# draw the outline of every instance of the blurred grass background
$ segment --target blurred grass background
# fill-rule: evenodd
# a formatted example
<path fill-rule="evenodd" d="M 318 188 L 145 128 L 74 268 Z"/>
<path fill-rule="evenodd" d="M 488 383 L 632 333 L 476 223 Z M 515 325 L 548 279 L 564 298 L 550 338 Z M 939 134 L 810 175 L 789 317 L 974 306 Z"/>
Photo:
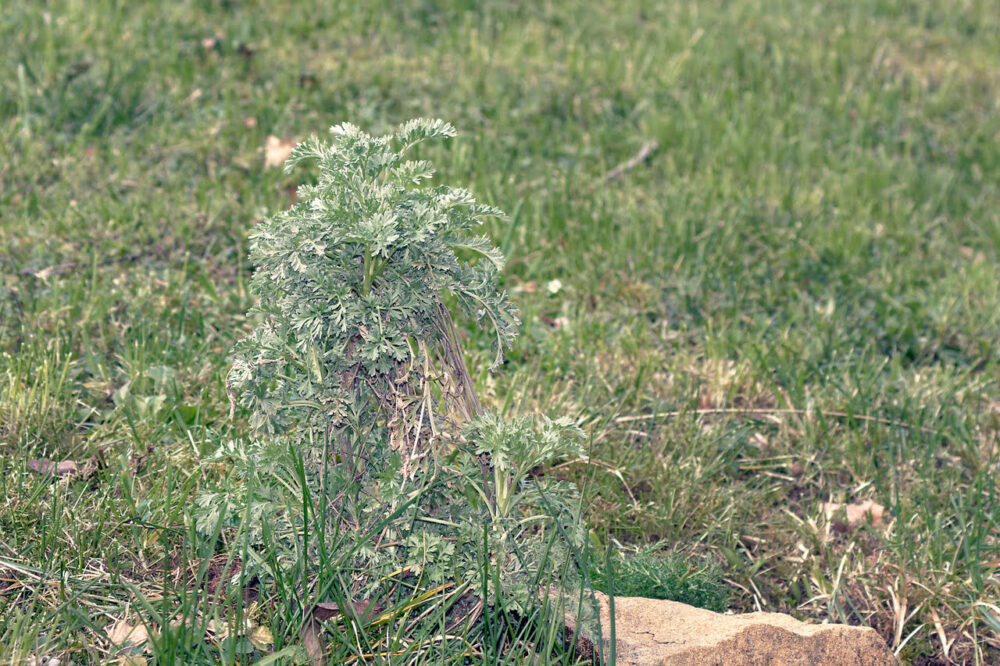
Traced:
<path fill-rule="evenodd" d="M 466 187 L 511 215 L 487 230 L 510 258 L 504 282 L 523 312 L 523 337 L 499 374 L 486 373 L 487 342 L 470 329 L 466 346 L 484 401 L 507 412 L 574 416 L 588 429 L 595 464 L 555 470 L 585 486 L 595 539 L 624 545 L 666 542 L 671 557 L 712 558 L 722 567 L 736 610 L 780 610 L 805 618 L 873 625 L 908 664 L 1000 661 L 1000 528 L 996 498 L 1000 418 L 1000 4 L 994 1 L 708 2 L 516 2 L 512 0 L 327 3 L 216 1 L 161 3 L 62 0 L 5 4 L 0 25 L 0 392 L 0 658 L 19 663 L 42 653 L 93 664 L 117 656 L 104 628 L 135 600 L 169 596 L 180 552 L 209 557 L 188 535 L 186 509 L 217 472 L 197 462 L 245 427 L 230 421 L 223 383 L 228 348 L 247 327 L 245 238 L 255 221 L 289 205 L 299 178 L 265 166 L 266 137 L 301 138 L 346 119 L 376 133 L 414 116 L 438 116 L 457 125 L 460 138 L 422 153 L 436 162 L 442 182 Z M 825 515 L 822 502 L 884 505 L 881 523 L 856 527 Z M 96 472 L 55 479 L 28 470 L 30 459 L 87 461 L 96 456 Z M 222 658 L 195 638 L 169 647 L 179 661 Z M 653 142 L 657 148 L 617 177 L 607 177 Z M 137 602 L 135 613 L 156 620 L 153 611 Z"/>

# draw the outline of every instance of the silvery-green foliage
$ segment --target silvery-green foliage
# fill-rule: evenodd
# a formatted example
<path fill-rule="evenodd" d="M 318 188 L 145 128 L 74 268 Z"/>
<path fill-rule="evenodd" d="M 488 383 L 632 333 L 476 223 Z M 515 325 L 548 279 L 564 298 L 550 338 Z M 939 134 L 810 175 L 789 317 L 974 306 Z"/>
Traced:
<path fill-rule="evenodd" d="M 319 169 L 314 185 L 299 187 L 297 204 L 259 224 L 251 235 L 252 291 L 259 299 L 257 328 L 237 343 L 227 385 L 232 400 L 249 411 L 251 440 L 222 447 L 215 459 L 233 466 L 228 488 L 201 496 L 197 513 L 201 529 L 240 525 L 251 549 L 268 539 L 284 553 L 256 561 L 316 563 L 321 551 L 350 577 L 355 595 L 377 599 L 398 588 L 401 576 L 429 587 L 447 582 L 480 593 L 478 578 L 490 570 L 486 603 L 500 594 L 527 608 L 540 585 L 561 582 L 570 553 L 584 547 L 577 492 L 570 484 L 532 477 L 530 471 L 553 461 L 582 456 L 580 429 L 567 420 L 504 419 L 479 407 L 447 305 L 452 304 L 485 327 L 493 339 L 495 368 L 517 333 L 517 312 L 496 283 L 505 258 L 478 229 L 485 217 L 503 215 L 498 209 L 478 203 L 466 189 L 425 185 L 434 172 L 429 162 L 402 159 L 406 150 L 426 139 L 452 137 L 456 130 L 439 119 L 406 122 L 389 135 L 374 137 L 347 123 L 332 127 L 332 143 L 313 137 L 296 146 L 285 168 L 312 162 Z"/>
<path fill-rule="evenodd" d="M 489 504 L 492 516 L 496 521 L 505 518 L 513 508 L 523 503 L 520 499 L 538 494 L 534 484 L 529 482 L 529 471 L 551 461 L 562 458 L 581 458 L 584 454 L 581 443 L 583 432 L 567 416 L 553 421 L 545 416 L 540 428 L 536 429 L 533 419 L 521 418 L 506 422 L 496 414 L 488 412 L 465 425 L 465 437 L 474 444 L 476 455 L 488 454 L 492 463 L 495 501 Z M 486 492 L 481 489 L 480 494 L 485 498 Z"/>
<path fill-rule="evenodd" d="M 479 508 L 487 534 L 488 552 L 499 588 L 490 587 L 490 594 L 502 593 L 513 603 L 527 609 L 536 597 L 538 580 L 545 580 L 547 584 L 580 583 L 570 560 L 572 553 L 584 552 L 586 536 L 580 514 L 579 496 L 574 485 L 545 475 L 533 476 L 532 472 L 559 460 L 576 459 L 584 456 L 582 431 L 568 417 L 552 420 L 542 415 L 540 424 L 530 416 L 506 421 L 495 413 L 487 412 L 465 424 L 464 434 L 475 455 L 489 454 L 492 464 L 493 502 L 489 502 L 480 477 L 470 471 L 460 475 L 468 493 L 481 499 L 475 505 Z"/>
<path fill-rule="evenodd" d="M 251 284 L 263 322 L 238 344 L 228 384 L 241 403 L 251 411 L 251 425 L 259 436 L 295 431 L 300 440 L 310 428 L 321 434 L 316 441 L 356 437 L 407 417 L 407 407 L 417 404 L 426 376 L 426 353 L 449 335 L 441 313 L 444 293 L 492 333 L 495 349 L 494 368 L 517 332 L 516 309 L 496 287 L 504 256 L 477 230 L 485 217 L 504 215 L 499 209 L 478 203 L 469 191 L 445 186 L 420 186 L 435 173 L 429 162 L 403 160 L 403 152 L 424 139 L 454 136 L 453 126 L 438 120 L 413 120 L 402 125 L 392 134 L 376 138 L 347 123 L 332 127 L 333 143 L 313 137 L 296 146 L 285 169 L 313 160 L 319 168 L 317 184 L 298 188 L 298 204 L 259 224 L 251 236 L 251 260 L 256 269 Z M 377 412 L 388 420 L 383 424 L 372 418 Z M 400 434 L 400 445 L 414 433 Z M 415 390 L 400 390 L 403 383 Z"/>

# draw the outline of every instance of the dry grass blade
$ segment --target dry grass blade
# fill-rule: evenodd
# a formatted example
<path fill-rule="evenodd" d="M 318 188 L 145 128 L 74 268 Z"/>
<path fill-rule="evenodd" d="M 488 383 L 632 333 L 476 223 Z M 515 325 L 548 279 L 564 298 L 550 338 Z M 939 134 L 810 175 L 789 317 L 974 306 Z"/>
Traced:
<path fill-rule="evenodd" d="M 949 639 L 939 615 L 935 609 L 931 609 L 930 614 L 939 640 L 941 644 L 941 651 L 945 660 L 952 663 L 949 655 L 951 648 L 955 641 L 955 638 Z"/>
<path fill-rule="evenodd" d="M 643 144 L 637 153 L 628 160 L 618 165 L 606 173 L 604 177 L 605 181 L 611 180 L 622 177 L 628 171 L 634 168 L 649 158 L 659 147 L 658 141 L 654 140 L 649 140 Z"/>

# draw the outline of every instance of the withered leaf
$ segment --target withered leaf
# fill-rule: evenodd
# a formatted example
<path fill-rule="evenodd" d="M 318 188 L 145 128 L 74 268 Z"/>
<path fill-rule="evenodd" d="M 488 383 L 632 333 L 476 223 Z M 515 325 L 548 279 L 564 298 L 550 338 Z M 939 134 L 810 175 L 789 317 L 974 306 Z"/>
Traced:
<path fill-rule="evenodd" d="M 301 639 L 310 660 L 312 666 L 324 666 L 325 662 L 324 653 L 324 649 L 319 635 L 320 629 L 319 621 L 313 616 L 306 619 L 301 631 Z"/>
<path fill-rule="evenodd" d="M 281 167 L 290 155 L 296 144 L 295 139 L 283 139 L 273 135 L 269 135 L 266 140 L 265 147 L 265 167 Z"/>
<path fill-rule="evenodd" d="M 113 645 L 120 646 L 127 645 L 137 647 L 143 646 L 149 639 L 148 631 L 144 625 L 133 626 L 127 623 L 125 619 L 121 619 L 109 627 L 106 631 L 109 640 Z"/>
<path fill-rule="evenodd" d="M 842 511 L 846 514 L 847 527 L 854 529 L 868 517 L 870 517 L 871 524 L 876 527 L 881 524 L 885 507 L 869 499 L 862 502 L 850 504 L 830 502 L 823 502 L 823 512 L 828 520 L 832 519 Z"/>
<path fill-rule="evenodd" d="M 318 603 L 313 607 L 312 616 L 316 619 L 321 621 L 335 617 L 342 613 L 340 605 L 336 603 Z M 364 601 L 351 602 L 355 615 L 360 619 L 365 620 L 382 609 L 371 601 Z"/>
<path fill-rule="evenodd" d="M 41 474 L 62 476 L 69 474 L 76 474 L 79 470 L 76 462 L 70 460 L 62 461 L 57 463 L 49 459 L 42 458 L 29 460 L 27 464 L 28 468 Z"/>

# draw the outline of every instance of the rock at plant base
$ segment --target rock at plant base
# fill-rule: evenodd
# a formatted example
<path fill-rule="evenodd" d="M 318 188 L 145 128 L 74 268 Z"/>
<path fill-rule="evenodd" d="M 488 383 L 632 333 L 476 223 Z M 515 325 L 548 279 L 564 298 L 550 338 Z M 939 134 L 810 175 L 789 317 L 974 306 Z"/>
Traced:
<path fill-rule="evenodd" d="M 616 665 L 621 666 L 810 666 L 816 665 L 871 666 L 897 666 L 898 662 L 882 638 L 871 628 L 832 624 L 809 624 L 783 614 L 762 612 L 739 615 L 725 615 L 675 602 L 640 598 L 615 597 Z M 608 596 L 595 592 L 599 604 L 605 656 L 609 654 L 610 620 Z M 594 643 L 583 635 L 580 646 L 585 653 L 597 653 Z M 575 616 L 567 612 L 567 628 L 574 632 L 577 625 Z"/>

